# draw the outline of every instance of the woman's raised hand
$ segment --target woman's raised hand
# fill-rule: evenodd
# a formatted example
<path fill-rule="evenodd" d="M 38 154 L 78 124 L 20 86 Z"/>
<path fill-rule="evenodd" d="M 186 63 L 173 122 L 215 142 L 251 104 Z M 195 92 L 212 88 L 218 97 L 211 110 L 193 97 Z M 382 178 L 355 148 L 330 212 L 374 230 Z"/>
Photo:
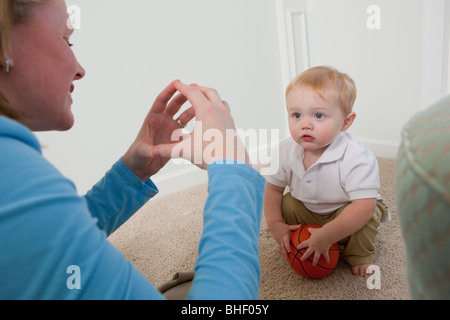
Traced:
<path fill-rule="evenodd" d="M 186 84 L 176 81 L 175 86 L 178 91 L 192 104 L 195 115 L 194 129 L 191 133 L 187 133 L 180 129 L 176 130 L 173 134 L 170 143 L 155 144 L 152 149 L 152 153 L 155 157 L 172 158 L 183 158 L 188 160 L 203 169 L 210 163 L 214 161 L 223 159 L 245 163 L 249 164 L 249 158 L 243 143 L 236 132 L 234 121 L 231 115 L 229 105 L 224 101 L 222 101 L 218 93 L 215 89 Z"/>
<path fill-rule="evenodd" d="M 173 81 L 157 97 L 151 109 L 147 115 L 141 128 L 135 140 L 122 158 L 124 162 L 141 180 L 145 181 L 151 176 L 155 174 L 170 160 L 170 156 L 156 156 L 152 153 L 152 149 L 157 145 L 171 142 L 172 133 L 180 127 L 179 123 L 174 119 L 174 115 L 179 111 L 182 106 L 187 100 L 183 94 L 179 94 L 174 96 L 177 91 L 176 83 L 180 81 Z M 194 109 L 191 107 L 182 113 L 178 118 L 183 123 L 188 123 L 194 116 Z"/>

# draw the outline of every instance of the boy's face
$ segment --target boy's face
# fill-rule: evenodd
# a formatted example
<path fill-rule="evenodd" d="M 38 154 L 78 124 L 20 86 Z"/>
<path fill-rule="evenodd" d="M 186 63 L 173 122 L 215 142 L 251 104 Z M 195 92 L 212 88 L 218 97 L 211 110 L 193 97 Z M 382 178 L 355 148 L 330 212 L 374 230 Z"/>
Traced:
<path fill-rule="evenodd" d="M 290 132 L 293 139 L 305 149 L 305 151 L 320 156 L 331 143 L 336 139 L 340 132 L 348 129 L 352 123 L 356 115 L 354 112 L 345 115 L 339 105 L 331 99 L 324 100 L 310 88 L 303 88 L 299 90 L 294 90 L 289 93 L 287 97 L 288 120 Z"/>

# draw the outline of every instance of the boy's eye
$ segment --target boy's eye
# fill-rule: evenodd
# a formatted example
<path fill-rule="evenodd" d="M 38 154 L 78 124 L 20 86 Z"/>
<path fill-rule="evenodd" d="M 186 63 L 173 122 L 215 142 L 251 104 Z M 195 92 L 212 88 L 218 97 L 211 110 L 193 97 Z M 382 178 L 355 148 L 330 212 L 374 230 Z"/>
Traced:
<path fill-rule="evenodd" d="M 320 113 L 317 113 L 315 116 L 316 119 L 323 119 L 324 117 L 324 115 Z"/>
<path fill-rule="evenodd" d="M 293 114 L 294 118 L 299 119 L 301 118 L 301 114 L 297 113 L 295 113 Z"/>

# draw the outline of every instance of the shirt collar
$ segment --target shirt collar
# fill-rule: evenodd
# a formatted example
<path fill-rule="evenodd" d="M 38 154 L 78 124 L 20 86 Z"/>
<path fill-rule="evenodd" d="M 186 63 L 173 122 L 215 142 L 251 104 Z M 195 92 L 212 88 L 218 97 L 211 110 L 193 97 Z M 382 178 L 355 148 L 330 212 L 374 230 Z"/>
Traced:
<path fill-rule="evenodd" d="M 321 163 L 327 163 L 332 162 L 338 160 L 342 158 L 346 149 L 347 145 L 345 141 L 347 137 L 345 132 L 341 132 L 338 136 L 326 149 L 322 155 L 314 165 Z M 304 165 L 303 166 L 304 151 L 303 147 L 296 143 L 295 145 L 294 156 L 289 163 L 289 167 L 296 173 L 298 177 L 302 178 L 305 172 Z"/>
<path fill-rule="evenodd" d="M 347 147 L 347 143 L 345 143 L 345 141 L 347 137 L 345 132 L 341 132 L 338 136 L 333 142 L 333 143 L 328 146 L 320 158 L 319 157 L 318 163 L 323 163 L 332 162 L 341 159 Z"/>
<path fill-rule="evenodd" d="M 42 153 L 40 144 L 37 138 L 30 129 L 18 122 L 4 116 L 0 115 L 0 136 L 5 136 L 13 138 L 21 141 L 27 144 L 38 151 L 40 153 Z"/>

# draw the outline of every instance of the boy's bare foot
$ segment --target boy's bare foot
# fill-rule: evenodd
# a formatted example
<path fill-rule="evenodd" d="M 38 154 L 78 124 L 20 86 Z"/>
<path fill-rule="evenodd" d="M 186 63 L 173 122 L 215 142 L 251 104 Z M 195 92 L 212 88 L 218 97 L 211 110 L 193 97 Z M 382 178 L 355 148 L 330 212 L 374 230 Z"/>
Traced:
<path fill-rule="evenodd" d="M 373 273 L 373 269 L 372 268 L 368 268 L 373 264 L 361 264 L 363 265 L 359 265 L 351 266 L 351 268 L 353 275 L 357 276 L 361 276 L 363 277 Z"/>

